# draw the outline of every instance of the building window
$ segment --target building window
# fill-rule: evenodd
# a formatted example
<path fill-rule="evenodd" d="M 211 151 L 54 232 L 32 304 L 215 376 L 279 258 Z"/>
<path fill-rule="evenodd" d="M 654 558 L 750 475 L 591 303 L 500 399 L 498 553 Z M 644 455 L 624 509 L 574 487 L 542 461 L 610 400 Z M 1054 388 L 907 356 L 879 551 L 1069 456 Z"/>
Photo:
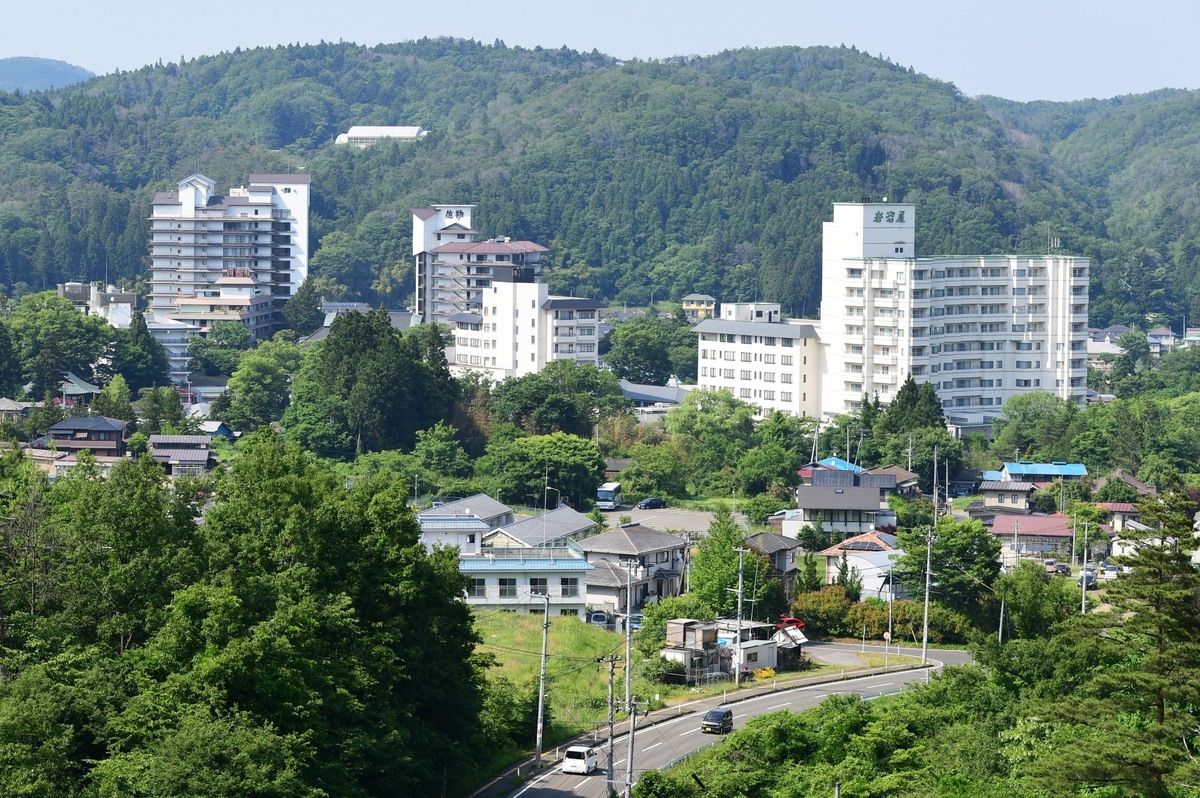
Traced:
<path fill-rule="evenodd" d="M 560 582 L 561 588 L 561 595 L 564 597 L 579 597 L 579 589 L 578 578 L 572 577 L 570 578 L 561 578 Z"/>
<path fill-rule="evenodd" d="M 1005 503 L 1005 495 L 1001 493 L 1002 494 L 998 494 L 998 502 L 1001 503 Z"/>
<path fill-rule="evenodd" d="M 1018 494 L 1013 493 L 1015 494 L 1011 494 L 1011 503 L 1016 504 L 1018 503 Z"/>
<path fill-rule="evenodd" d="M 578 609 L 574 608 L 563 608 L 559 611 L 561 616 L 569 616 L 578 617 Z"/>
<path fill-rule="evenodd" d="M 499 585 L 499 598 L 515 598 L 517 594 L 516 578 L 505 578 L 503 577 L 498 579 Z"/>
<path fill-rule="evenodd" d="M 468 597 L 477 598 L 482 598 L 486 597 L 486 580 L 483 578 L 472 578 L 468 590 Z"/>
<path fill-rule="evenodd" d="M 530 591 L 532 595 L 548 595 L 547 578 L 530 577 L 529 581 Z"/>

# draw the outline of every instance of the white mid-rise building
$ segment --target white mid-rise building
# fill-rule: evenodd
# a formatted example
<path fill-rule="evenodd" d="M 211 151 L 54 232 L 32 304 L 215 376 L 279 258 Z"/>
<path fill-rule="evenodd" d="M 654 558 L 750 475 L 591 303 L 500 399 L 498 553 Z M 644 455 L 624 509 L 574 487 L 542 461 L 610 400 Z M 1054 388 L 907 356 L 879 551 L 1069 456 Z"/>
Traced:
<path fill-rule="evenodd" d="M 958 427 L 986 426 L 1010 397 L 1038 389 L 1083 404 L 1086 393 L 1089 260 L 1067 256 L 988 256 L 917 258 L 915 252 L 914 204 L 835 203 L 833 221 L 824 224 L 821 321 L 782 319 L 778 305 L 767 303 L 721 304 L 717 317 L 699 323 L 698 381 L 701 388 L 725 389 L 759 407 L 761 416 L 777 409 L 799 415 L 834 416 L 859 409 L 864 395 L 890 402 L 907 377 L 936 386 L 948 419 Z"/>
<path fill-rule="evenodd" d="M 216 184 L 206 176 L 195 174 L 178 183 L 178 191 L 156 194 L 153 201 L 151 254 L 152 263 L 150 311 L 157 315 L 197 326 L 203 335 L 213 321 L 237 321 L 245 325 L 255 338 L 268 336 L 282 325 L 282 306 L 298 289 L 308 272 L 308 216 L 310 176 L 301 174 L 251 174 L 248 187 L 232 188 L 226 196 L 215 195 Z"/>
<path fill-rule="evenodd" d="M 1082 404 L 1086 393 L 1086 372 L 1089 260 L 1063 256 L 988 256 L 917 258 L 915 251 L 915 206 L 909 203 L 835 203 L 833 221 L 824 223 L 821 319 L 819 327 L 826 363 L 822 376 L 821 412 L 830 416 L 858 409 L 864 393 L 888 403 L 910 373 L 918 383 L 933 382 L 947 412 L 966 419 L 996 413 L 1009 397 L 1035 390 L 1049 391 Z"/>
<path fill-rule="evenodd" d="M 551 296 L 541 277 L 541 255 L 548 249 L 533 242 L 501 238 L 477 241 L 478 232 L 471 227 L 471 205 L 438 205 L 431 208 L 413 210 L 413 242 L 416 276 L 416 318 L 423 322 L 437 322 L 451 327 L 455 341 L 446 356 L 456 374 L 471 370 L 484 371 L 494 382 L 539 371 L 548 363 L 557 359 L 598 365 L 598 301 L 584 298 Z"/>
<path fill-rule="evenodd" d="M 819 411 L 821 341 L 811 321 L 782 319 L 780 305 L 772 303 L 732 303 L 719 306 L 719 317 L 703 320 L 694 329 L 699 335 L 698 370 L 698 387 L 705 389 L 726 389 L 734 396 L 760 407 L 760 415 L 765 416 L 776 410 L 796 416 L 815 416 Z"/>

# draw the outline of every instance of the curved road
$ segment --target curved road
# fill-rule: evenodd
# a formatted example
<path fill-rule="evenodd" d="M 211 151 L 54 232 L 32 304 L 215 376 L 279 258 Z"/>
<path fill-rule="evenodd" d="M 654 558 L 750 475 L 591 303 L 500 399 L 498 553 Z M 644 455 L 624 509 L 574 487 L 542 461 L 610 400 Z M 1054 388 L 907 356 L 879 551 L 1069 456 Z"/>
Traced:
<path fill-rule="evenodd" d="M 738 728 L 750 717 L 786 709 L 797 711 L 817 705 L 828 696 L 838 694 L 855 694 L 866 695 L 898 691 L 908 684 L 926 679 L 927 672 L 944 666 L 970 663 L 970 655 L 963 651 L 930 649 L 930 667 L 790 689 L 729 703 L 734 712 L 734 728 Z M 702 734 L 699 728 L 703 712 L 722 703 L 719 698 L 696 702 L 697 711 L 638 730 L 635 735 L 634 782 L 642 771 L 658 769 L 714 741 L 716 737 Z M 515 793 L 513 798 L 564 798 L 568 796 L 603 798 L 606 794 L 607 740 L 597 745 L 599 756 L 598 769 L 588 776 L 566 775 L 556 766 Z M 618 794 L 623 790 L 627 766 L 628 738 L 623 734 L 614 739 L 615 778 Z M 806 646 L 809 650 L 859 652 L 861 645 L 825 643 L 811 643 Z M 919 650 L 904 648 L 898 653 L 919 656 Z M 867 646 L 868 651 L 883 653 L 882 647 Z"/>

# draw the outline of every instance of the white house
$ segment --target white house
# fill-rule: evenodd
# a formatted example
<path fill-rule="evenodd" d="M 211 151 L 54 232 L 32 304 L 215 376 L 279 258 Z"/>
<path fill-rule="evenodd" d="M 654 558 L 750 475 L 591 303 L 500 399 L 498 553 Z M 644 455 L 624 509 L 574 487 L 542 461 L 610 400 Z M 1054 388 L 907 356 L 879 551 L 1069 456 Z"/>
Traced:
<path fill-rule="evenodd" d="M 567 549 L 493 549 L 480 556 L 460 558 L 459 570 L 470 579 L 465 599 L 469 605 L 482 609 L 543 614 L 547 597 L 552 615 L 581 616 L 586 610 L 588 587 L 588 575 L 594 570 L 593 566 Z"/>
<path fill-rule="evenodd" d="M 490 547 L 561 547 L 568 546 L 588 536 L 596 527 L 596 523 L 590 517 L 564 505 L 545 513 L 496 527 L 484 536 L 484 545 Z"/>
<path fill-rule="evenodd" d="M 662 598 L 681 594 L 683 573 L 686 567 L 688 543 L 684 538 L 661 532 L 635 523 L 623 525 L 614 530 L 584 539 L 579 545 L 585 557 L 596 569 L 588 589 L 588 605 L 612 612 L 624 612 L 627 586 L 632 588 L 632 608 L 635 612 L 649 603 L 654 603 Z"/>

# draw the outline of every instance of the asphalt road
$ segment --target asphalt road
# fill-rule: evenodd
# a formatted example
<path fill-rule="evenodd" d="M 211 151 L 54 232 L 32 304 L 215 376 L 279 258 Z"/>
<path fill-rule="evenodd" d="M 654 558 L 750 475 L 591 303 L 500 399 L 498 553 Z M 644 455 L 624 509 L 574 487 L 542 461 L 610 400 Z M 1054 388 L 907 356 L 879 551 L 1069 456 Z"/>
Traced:
<path fill-rule="evenodd" d="M 950 650 L 930 650 L 931 669 L 907 671 L 785 690 L 727 704 L 734 712 L 734 729 L 741 727 L 747 719 L 758 715 L 785 710 L 799 711 L 817 705 L 829 695 L 854 693 L 865 695 L 898 691 L 910 683 L 924 680 L 928 670 L 935 670 L 943 665 L 963 664 L 971 660 L 966 652 Z M 635 733 L 634 782 L 641 772 L 659 769 L 681 757 L 715 741 L 716 736 L 701 734 L 699 727 L 704 711 L 720 704 L 720 697 L 696 703 L 697 712 L 659 723 Z M 562 774 L 559 765 L 515 792 L 513 798 L 563 798 L 568 795 L 601 798 L 606 795 L 607 740 L 599 744 L 598 770 L 587 776 Z M 628 736 L 623 734 L 614 740 L 615 777 L 618 793 L 623 790 L 628 758 Z M 860 645 L 816 643 L 808 645 L 829 650 L 861 651 Z M 902 649 L 900 653 L 919 656 L 919 650 Z M 868 651 L 883 653 L 882 647 L 867 646 Z"/>

